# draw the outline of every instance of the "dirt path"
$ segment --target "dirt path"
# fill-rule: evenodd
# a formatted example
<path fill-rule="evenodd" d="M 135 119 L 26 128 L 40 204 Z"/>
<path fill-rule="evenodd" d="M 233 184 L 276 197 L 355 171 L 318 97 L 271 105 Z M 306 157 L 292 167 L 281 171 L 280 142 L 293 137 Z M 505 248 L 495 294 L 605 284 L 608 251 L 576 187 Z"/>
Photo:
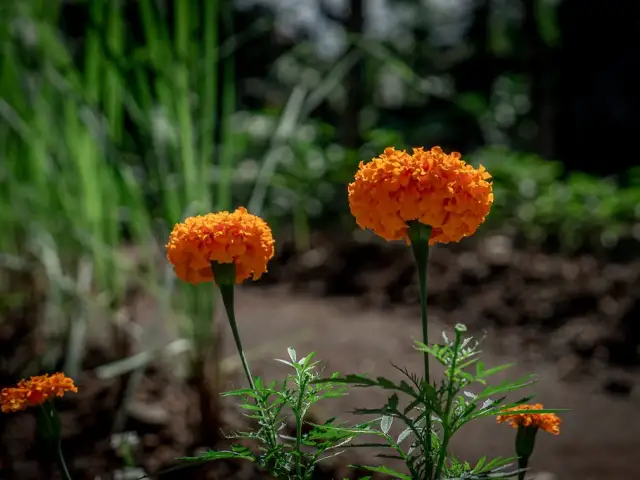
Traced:
<path fill-rule="evenodd" d="M 401 311 L 366 310 L 347 300 L 320 300 L 293 296 L 275 289 L 252 289 L 239 291 L 237 298 L 237 314 L 247 351 L 268 350 L 262 357 L 265 361 L 253 361 L 253 373 L 268 379 L 277 378 L 283 371 L 279 364 L 268 359 L 286 357 L 286 347 L 291 343 L 301 355 L 314 349 L 329 371 L 348 373 L 370 372 L 396 379 L 399 374 L 389 365 L 390 360 L 413 371 L 420 371 L 422 358 L 412 349 L 411 339 L 420 336 L 419 323 L 413 314 Z M 561 380 L 555 364 L 531 365 L 523 358 L 507 357 L 490 349 L 483 355 L 486 365 L 494 365 L 515 361 L 518 365 L 509 371 L 508 378 L 518 378 L 530 372 L 539 373 L 541 381 L 534 387 L 539 400 L 549 407 L 570 408 L 571 412 L 563 414 L 562 434 L 558 437 L 545 434 L 539 435 L 537 449 L 531 465 L 535 471 L 552 473 L 557 480 L 607 480 L 640 478 L 640 462 L 635 458 L 640 450 L 640 400 L 635 396 L 622 399 L 600 393 L 598 387 L 588 381 L 569 384 Z M 455 448 L 459 457 L 472 461 L 485 454 L 511 456 L 514 431 L 488 419 L 468 426 L 458 436 Z M 355 407 L 381 406 L 386 397 L 383 393 L 355 388 L 345 400 L 324 402 L 327 413 L 342 414 Z M 439 335 L 443 328 L 451 328 L 435 318 L 431 323 L 431 336 Z M 235 354 L 227 326 L 222 329 L 229 337 L 225 343 L 228 356 Z"/>

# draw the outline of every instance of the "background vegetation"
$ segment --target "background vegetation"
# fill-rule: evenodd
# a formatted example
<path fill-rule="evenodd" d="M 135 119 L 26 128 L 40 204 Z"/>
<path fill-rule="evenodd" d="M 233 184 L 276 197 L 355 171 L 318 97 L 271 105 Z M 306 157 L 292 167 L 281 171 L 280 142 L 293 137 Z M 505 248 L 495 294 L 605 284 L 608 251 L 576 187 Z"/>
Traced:
<path fill-rule="evenodd" d="M 369 159 L 386 146 L 438 145 L 463 152 L 468 161 L 485 164 L 496 180 L 496 204 L 486 229 L 510 232 L 527 245 L 560 249 L 569 254 L 590 251 L 606 256 L 633 251 L 640 237 L 640 171 L 631 146 L 640 130 L 634 108 L 638 103 L 634 15 L 619 15 L 625 4 L 555 0 L 483 1 L 343 0 L 201 0 L 3 0 L 0 9 L 0 313 L 7 317 L 33 301 L 33 284 L 41 296 L 40 325 L 48 347 L 36 368 L 63 367 L 71 377 L 82 368 L 87 328 L 98 312 L 106 313 L 111 334 L 124 345 L 132 335 L 119 315 L 132 288 L 142 289 L 181 318 L 181 334 L 200 353 L 209 347 L 200 343 L 211 327 L 210 288 L 180 288 L 162 262 L 163 245 L 172 224 L 188 215 L 246 205 L 252 213 L 266 215 L 280 239 L 293 239 L 298 250 L 309 248 L 311 231 L 355 227 L 346 209 L 346 187 L 359 161 Z M 123 346 L 122 357 L 132 352 Z"/>

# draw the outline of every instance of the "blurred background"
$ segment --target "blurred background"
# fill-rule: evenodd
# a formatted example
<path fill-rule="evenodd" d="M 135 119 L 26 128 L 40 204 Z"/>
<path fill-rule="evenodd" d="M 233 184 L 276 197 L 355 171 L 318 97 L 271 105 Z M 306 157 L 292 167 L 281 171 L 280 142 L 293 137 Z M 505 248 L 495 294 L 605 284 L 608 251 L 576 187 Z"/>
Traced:
<path fill-rule="evenodd" d="M 348 211 L 346 187 L 358 165 L 387 147 L 439 146 L 461 152 L 469 163 L 485 165 L 494 177 L 495 205 L 475 237 L 432 249 L 429 290 L 432 337 L 460 321 L 485 342 L 485 364 L 518 361 L 512 376 L 539 372 L 538 399 L 550 408 L 568 407 L 560 437 L 540 436 L 532 467 L 539 480 L 638 478 L 640 379 L 640 165 L 634 152 L 640 133 L 640 46 L 637 39 L 640 17 L 633 1 L 507 0 L 1 0 L 0 15 L 0 387 L 26 376 L 60 369 L 75 378 L 81 392 L 59 402 L 64 428 L 63 446 L 75 479 L 139 478 L 175 464 L 175 458 L 226 444 L 221 432 L 247 425 L 232 404 L 218 398 L 220 391 L 243 382 L 211 284 L 195 287 L 178 284 L 164 258 L 164 246 L 173 224 L 186 216 L 243 205 L 270 221 L 277 239 L 277 254 L 266 277 L 238 292 L 238 316 L 255 374 L 271 379 L 283 373 L 274 363 L 293 344 L 300 354 L 315 350 L 330 370 L 397 376 L 388 361 L 419 371 L 421 362 L 410 341 L 419 334 L 416 281 L 409 253 L 402 245 L 387 244 L 358 229 Z M 35 446 L 32 414 L 0 415 L 0 479 L 45 479 L 57 475 Z M 470 428 L 455 446 L 459 457 L 473 461 L 482 456 L 512 455 L 513 430 L 489 422 Z M 266 478 L 248 465 L 229 463 L 177 472 L 161 478 Z M 312 414 L 320 419 L 385 399 L 356 391 Z M 327 464 L 316 478 L 358 478 L 347 462 L 373 460 L 357 454 Z"/>

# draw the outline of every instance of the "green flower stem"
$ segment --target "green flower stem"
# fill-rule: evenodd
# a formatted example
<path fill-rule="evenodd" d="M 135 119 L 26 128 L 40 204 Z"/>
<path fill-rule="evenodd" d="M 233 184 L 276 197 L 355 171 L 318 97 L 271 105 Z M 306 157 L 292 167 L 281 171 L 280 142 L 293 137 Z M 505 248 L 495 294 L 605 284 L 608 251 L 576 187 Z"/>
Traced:
<path fill-rule="evenodd" d="M 211 268 L 214 276 L 215 282 L 220 291 L 223 302 L 236 345 L 246 377 L 252 390 L 256 392 L 256 386 L 247 361 L 242 345 L 235 318 L 234 299 L 234 291 L 236 274 L 235 263 L 223 264 L 216 262 L 211 262 Z M 270 436 L 271 448 L 277 444 L 277 436 L 275 431 L 272 431 Z M 265 409 L 265 405 L 257 397 L 255 400 L 258 407 Z M 265 425 L 267 425 L 267 417 L 263 409 L 260 414 L 262 417 Z"/>
<path fill-rule="evenodd" d="M 57 449 L 57 458 L 65 480 L 71 480 L 71 476 L 66 464 L 63 453 L 62 454 L 61 441 L 59 440 L 58 439 L 56 451 Z"/>
<path fill-rule="evenodd" d="M 236 272 L 234 263 L 224 264 L 216 262 L 211 262 L 211 268 L 217 285 L 220 291 L 229 322 L 245 374 L 251 388 L 255 391 L 255 384 L 248 365 L 239 334 L 235 317 L 234 300 L 234 296 L 235 278 Z"/>
<path fill-rule="evenodd" d="M 61 447 L 61 422 L 57 411 L 52 402 L 49 401 L 42 404 L 36 416 L 36 424 L 37 436 L 51 452 L 55 449 L 55 455 L 64 479 L 71 480 L 71 476 L 66 464 Z"/>
<path fill-rule="evenodd" d="M 417 221 L 409 222 L 407 232 L 410 240 L 418 274 L 420 295 L 421 311 L 421 318 L 423 341 L 425 345 L 429 345 L 428 328 L 427 297 L 427 281 L 429 250 L 429 240 L 432 228 Z M 425 478 L 431 478 L 433 467 L 431 451 L 432 440 L 431 417 L 431 413 L 427 412 L 425 416 L 425 435 L 423 448 L 426 456 L 427 466 Z M 429 354 L 424 352 L 424 376 L 426 384 L 430 384 Z"/>
<path fill-rule="evenodd" d="M 526 427 L 520 426 L 517 431 L 516 440 L 516 454 L 518 457 L 518 480 L 524 480 L 529 459 L 533 452 L 535 445 L 535 440 L 538 429 L 538 426 L 532 426 Z"/>
<path fill-rule="evenodd" d="M 408 233 L 418 274 L 421 306 L 421 315 L 423 342 L 425 345 L 429 345 L 428 336 L 427 290 L 427 275 L 428 269 L 429 247 L 428 241 L 431 233 L 431 227 L 422 224 L 416 221 L 409 223 Z M 430 383 L 429 356 L 425 351 L 424 356 L 424 374 L 426 383 Z"/>
<path fill-rule="evenodd" d="M 518 480 L 523 480 L 525 479 L 525 475 L 527 470 L 529 457 L 523 456 L 518 459 Z"/>

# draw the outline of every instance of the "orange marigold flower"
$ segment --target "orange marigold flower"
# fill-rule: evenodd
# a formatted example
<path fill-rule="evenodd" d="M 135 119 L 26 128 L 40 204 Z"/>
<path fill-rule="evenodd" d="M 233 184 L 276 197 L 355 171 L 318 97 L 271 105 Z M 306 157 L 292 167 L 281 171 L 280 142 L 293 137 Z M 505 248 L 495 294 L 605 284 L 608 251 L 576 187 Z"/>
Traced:
<path fill-rule="evenodd" d="M 497 416 L 497 422 L 510 424 L 513 428 L 526 427 L 536 427 L 555 435 L 560 434 L 560 426 L 561 420 L 556 414 L 550 413 L 533 414 L 521 413 L 514 413 L 510 414 Z M 543 404 L 534 404 L 532 405 L 520 405 L 506 411 L 509 412 L 524 412 L 530 410 L 543 410 Z"/>
<path fill-rule="evenodd" d="M 492 184 L 488 181 L 491 177 L 482 165 L 477 169 L 463 161 L 457 151 L 447 155 L 439 146 L 426 151 L 422 147 L 414 148 L 412 154 L 389 147 L 378 157 L 367 163 L 361 162 L 354 181 L 348 186 L 350 209 L 360 227 L 370 229 L 386 240 L 409 240 L 407 234 L 407 222 L 416 220 L 433 228 L 429 244 L 455 242 L 474 233 L 488 214 L 493 201 Z"/>
<path fill-rule="evenodd" d="M 40 405 L 54 397 L 62 397 L 65 391 L 77 392 L 78 391 L 74 384 L 73 380 L 62 373 L 55 373 L 50 375 L 33 376 L 27 380 L 23 379 L 14 387 L 3 388 L 0 392 L 0 408 L 3 413 L 9 413 L 23 410 L 31 406 Z"/>
<path fill-rule="evenodd" d="M 250 277 L 256 280 L 267 271 L 267 264 L 274 254 L 274 242 L 271 230 L 264 220 L 247 212 L 246 208 L 240 207 L 232 213 L 225 211 L 187 218 L 184 222 L 175 225 L 166 246 L 168 259 L 180 279 L 191 284 L 214 281 L 210 262 L 234 263 L 236 268 L 236 282 L 240 283 Z"/>

